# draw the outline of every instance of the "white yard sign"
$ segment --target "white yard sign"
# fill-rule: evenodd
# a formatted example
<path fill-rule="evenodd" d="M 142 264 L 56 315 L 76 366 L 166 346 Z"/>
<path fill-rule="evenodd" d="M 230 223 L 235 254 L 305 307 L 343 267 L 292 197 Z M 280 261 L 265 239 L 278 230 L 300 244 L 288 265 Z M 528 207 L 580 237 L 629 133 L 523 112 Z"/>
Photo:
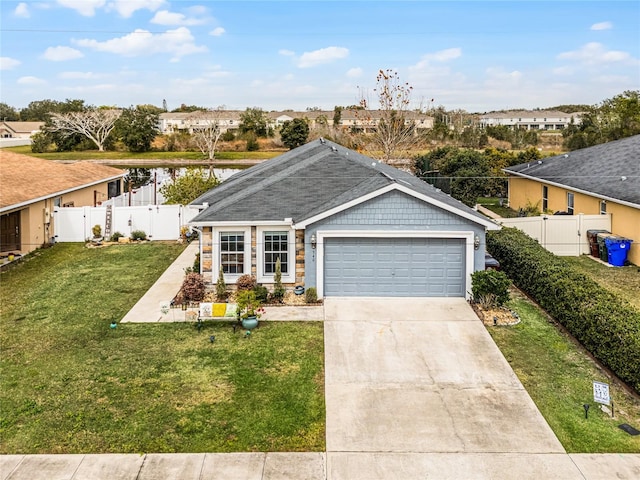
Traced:
<path fill-rule="evenodd" d="M 593 381 L 593 389 L 594 401 L 602 404 L 609 405 L 610 401 L 609 384 Z"/>

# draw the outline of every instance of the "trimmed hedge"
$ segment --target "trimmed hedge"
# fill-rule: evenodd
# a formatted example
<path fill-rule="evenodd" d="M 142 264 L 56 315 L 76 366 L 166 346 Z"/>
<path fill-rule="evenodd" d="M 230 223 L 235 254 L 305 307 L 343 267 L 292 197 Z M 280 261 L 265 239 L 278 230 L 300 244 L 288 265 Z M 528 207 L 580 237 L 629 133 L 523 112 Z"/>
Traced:
<path fill-rule="evenodd" d="M 624 300 L 607 291 L 595 282 L 569 265 L 561 258 L 547 251 L 535 240 L 515 228 L 504 228 L 499 231 L 489 232 L 487 236 L 487 249 L 500 263 L 502 268 L 518 287 L 524 291 L 561 324 L 596 358 L 640 394 L 640 312 Z"/>

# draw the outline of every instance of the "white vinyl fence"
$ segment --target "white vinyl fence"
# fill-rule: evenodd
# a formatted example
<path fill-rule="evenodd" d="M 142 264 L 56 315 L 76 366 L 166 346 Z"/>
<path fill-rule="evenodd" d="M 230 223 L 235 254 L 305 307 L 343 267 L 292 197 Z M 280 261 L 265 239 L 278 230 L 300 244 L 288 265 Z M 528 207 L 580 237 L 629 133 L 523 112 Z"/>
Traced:
<path fill-rule="evenodd" d="M 579 214 L 577 215 L 546 215 L 534 217 L 503 218 L 498 219 L 499 223 L 507 227 L 514 227 L 521 230 L 531 237 L 536 239 L 546 249 L 559 256 L 579 256 L 583 254 L 589 254 L 590 250 L 587 235 L 587 230 L 598 229 L 611 231 L 611 214 L 601 215 L 591 215 Z"/>
<path fill-rule="evenodd" d="M 197 209 L 189 206 L 173 205 L 147 205 L 143 206 L 122 207 L 116 206 L 112 207 L 111 224 L 111 233 L 119 232 L 128 237 L 133 231 L 140 230 L 144 231 L 150 240 L 179 240 L 181 227 L 189 222 L 198 213 Z M 100 225 L 104 236 L 107 220 L 107 206 L 98 207 L 54 207 L 55 242 L 82 242 L 92 237 L 92 226 Z"/>

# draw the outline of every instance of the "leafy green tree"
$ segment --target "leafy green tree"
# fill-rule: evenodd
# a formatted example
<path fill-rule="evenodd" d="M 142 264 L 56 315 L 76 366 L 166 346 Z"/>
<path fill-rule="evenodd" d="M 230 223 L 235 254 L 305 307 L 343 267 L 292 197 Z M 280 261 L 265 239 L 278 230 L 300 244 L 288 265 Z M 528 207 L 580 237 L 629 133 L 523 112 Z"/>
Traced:
<path fill-rule="evenodd" d="M 0 102 L 0 121 L 19 121 L 19 115 L 18 111 L 14 108 L 3 102 Z"/>
<path fill-rule="evenodd" d="M 173 113 L 185 112 L 184 113 L 199 111 L 206 111 L 207 109 L 206 107 L 202 107 L 194 105 L 191 105 L 181 104 L 181 106 L 171 111 Z"/>
<path fill-rule="evenodd" d="M 152 142 L 159 133 L 159 115 L 156 107 L 144 105 L 140 105 L 135 107 L 132 106 L 123 110 L 121 115 L 116 122 L 114 133 L 124 144 L 131 152 L 144 152 L 150 150 Z"/>
<path fill-rule="evenodd" d="M 265 112 L 259 108 L 255 107 L 253 108 L 247 108 L 240 116 L 241 124 L 240 122 L 239 128 L 242 134 L 252 133 L 259 137 L 266 137 L 269 135 L 268 122 L 268 118 Z"/>
<path fill-rule="evenodd" d="M 296 118 L 291 121 L 285 121 L 280 131 L 281 138 L 283 142 L 289 149 L 293 149 L 306 143 L 309 135 L 309 125 L 304 119 Z"/>
<path fill-rule="evenodd" d="M 183 176 L 177 177 L 174 181 L 163 184 L 158 191 L 164 196 L 166 204 L 176 204 L 187 205 L 204 193 L 220 184 L 219 180 L 213 175 L 206 174 L 204 169 L 200 168 L 188 168 Z"/>
<path fill-rule="evenodd" d="M 335 106 L 334 109 L 333 121 L 333 125 L 334 129 L 336 129 L 341 125 L 342 113 L 343 107 L 339 106 Z"/>
<path fill-rule="evenodd" d="M 43 100 L 30 102 L 28 106 L 20 110 L 20 121 L 40 121 L 47 122 L 51 117 L 52 113 L 64 114 L 72 112 L 80 112 L 86 110 L 86 107 L 83 100 L 72 100 L 68 99 L 64 102 L 47 99 Z"/>

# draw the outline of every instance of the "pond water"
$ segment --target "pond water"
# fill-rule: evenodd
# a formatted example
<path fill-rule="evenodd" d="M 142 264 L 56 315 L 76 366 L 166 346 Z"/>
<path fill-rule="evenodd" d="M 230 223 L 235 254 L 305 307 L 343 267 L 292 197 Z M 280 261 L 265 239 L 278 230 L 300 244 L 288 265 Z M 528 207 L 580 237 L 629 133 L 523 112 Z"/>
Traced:
<path fill-rule="evenodd" d="M 151 184 L 155 181 L 159 185 L 168 180 L 185 174 L 187 167 L 174 166 L 170 167 L 157 167 L 153 168 L 145 167 L 129 166 L 127 169 L 129 173 L 125 178 L 125 182 L 132 181 L 132 187 L 137 188 L 141 186 Z M 230 177 L 244 168 L 214 168 L 213 171 L 215 176 L 221 181 L 227 180 Z M 209 172 L 207 167 L 201 168 L 206 175 Z"/>

